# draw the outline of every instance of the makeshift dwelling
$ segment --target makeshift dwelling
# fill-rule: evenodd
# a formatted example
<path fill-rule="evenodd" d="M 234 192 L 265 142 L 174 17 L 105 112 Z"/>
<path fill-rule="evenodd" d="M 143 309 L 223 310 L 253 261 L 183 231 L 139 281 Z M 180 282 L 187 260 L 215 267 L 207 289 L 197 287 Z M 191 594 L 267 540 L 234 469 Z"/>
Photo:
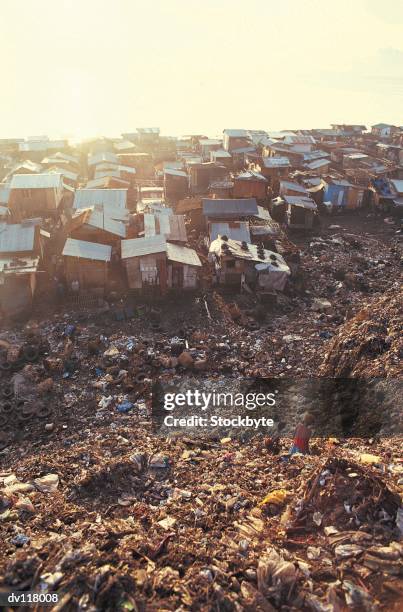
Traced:
<path fill-rule="evenodd" d="M 210 242 L 214 241 L 220 236 L 226 236 L 231 239 L 249 243 L 251 240 L 248 222 L 232 221 L 227 222 L 211 222 L 208 226 L 208 230 Z"/>
<path fill-rule="evenodd" d="M 220 236 L 210 244 L 209 259 L 214 264 L 217 283 L 231 285 L 242 289 L 246 286 L 250 289 L 276 290 L 283 291 L 291 271 L 280 254 L 265 249 L 261 246 L 230 239 L 225 236 Z"/>
<path fill-rule="evenodd" d="M 309 198 L 297 196 L 283 196 L 287 206 L 287 225 L 292 229 L 312 229 L 314 225 L 314 220 L 317 215 L 317 206 L 315 202 Z"/>
<path fill-rule="evenodd" d="M 42 255 L 42 240 L 40 226 L 28 222 L 24 224 L 12 224 L 0 223 L 0 312 L 6 316 L 18 315 L 32 306 L 32 300 L 36 290 L 38 266 Z"/>
<path fill-rule="evenodd" d="M 306 169 L 313 175 L 320 176 L 327 174 L 329 170 L 330 163 L 330 159 L 317 159 L 305 164 Z"/>
<path fill-rule="evenodd" d="M 256 199 L 252 198 L 234 199 L 216 199 L 202 198 L 203 214 L 207 222 L 221 220 L 241 220 L 241 219 L 258 213 L 258 208 Z"/>
<path fill-rule="evenodd" d="M 14 220 L 20 221 L 27 218 L 56 216 L 60 204 L 63 196 L 63 179 L 61 174 L 14 174 L 10 183 L 9 206 L 10 212 Z"/>
<path fill-rule="evenodd" d="M 209 186 L 213 181 L 226 177 L 228 172 L 227 168 L 220 164 L 213 162 L 208 162 L 206 163 L 189 163 L 188 167 L 189 173 L 189 187 L 192 194 L 204 194 L 208 192 Z"/>
<path fill-rule="evenodd" d="M 210 161 L 210 156 L 211 152 L 218 150 L 222 147 L 222 140 L 216 139 L 200 139 L 199 144 L 201 155 L 203 161 Z"/>
<path fill-rule="evenodd" d="M 91 206 L 124 210 L 127 208 L 127 189 L 85 189 L 78 189 L 75 193 L 73 207 L 77 209 L 87 208 Z"/>
<path fill-rule="evenodd" d="M 89 207 L 85 209 L 79 209 L 74 211 L 71 218 L 66 225 L 65 230 L 67 236 L 79 240 L 102 244 L 115 245 L 122 239 L 126 238 L 126 226 L 124 222 L 113 218 L 113 212 L 109 209 Z"/>
<path fill-rule="evenodd" d="M 232 156 L 229 152 L 224 150 L 225 149 L 216 149 L 218 150 L 211 151 L 210 154 L 210 161 L 213 162 L 219 163 L 219 164 L 224 166 L 229 169 L 232 167 L 233 159 L 232 161 Z"/>
<path fill-rule="evenodd" d="M 291 163 L 287 157 L 263 157 L 257 167 L 263 176 L 269 180 L 270 184 L 272 184 L 274 180 L 278 180 L 279 178 L 287 176 L 288 173 L 291 167 Z"/>
<path fill-rule="evenodd" d="M 290 181 L 282 180 L 281 179 L 280 184 L 279 196 L 283 196 L 287 195 L 294 196 L 294 195 L 299 196 L 303 195 L 307 196 L 307 192 L 306 188 L 298 183 Z"/>
<path fill-rule="evenodd" d="M 188 190 L 188 186 L 189 178 L 186 172 L 177 169 L 169 168 L 164 168 L 164 193 L 165 199 L 169 202 L 175 202 L 186 197 Z"/>
<path fill-rule="evenodd" d="M 198 270 L 201 266 L 200 259 L 194 250 L 180 245 L 168 243 L 162 235 L 160 235 L 121 241 L 121 255 L 123 263 L 126 269 L 129 288 L 137 290 L 153 289 L 164 295 L 168 289 L 193 289 L 197 286 Z"/>
<path fill-rule="evenodd" d="M 231 151 L 234 149 L 238 149 L 242 147 L 246 147 L 251 144 L 252 141 L 249 134 L 247 130 L 243 129 L 225 129 L 223 132 L 223 148 L 227 151 Z"/>
<path fill-rule="evenodd" d="M 249 170 L 241 173 L 234 177 L 233 181 L 234 185 L 233 188 L 233 194 L 234 198 L 255 198 L 258 200 L 266 200 L 268 180 L 263 175 L 255 171 Z"/>
<path fill-rule="evenodd" d="M 334 207 L 353 209 L 362 207 L 365 189 L 361 186 L 352 184 L 345 180 L 334 180 L 331 182 L 327 183 L 324 193 L 324 201 L 328 201 L 332 203 Z"/>
<path fill-rule="evenodd" d="M 111 245 L 97 244 L 91 242 L 67 238 L 62 254 L 64 262 L 64 270 L 65 276 L 69 290 L 75 292 L 98 289 L 104 289 L 108 279 L 108 270 L 111 259 L 112 249 Z"/>
<path fill-rule="evenodd" d="M 139 237 L 149 237 L 157 235 L 162 235 L 169 241 L 173 242 L 186 243 L 187 241 L 187 235 L 184 217 L 183 215 L 173 215 L 171 209 L 163 209 L 159 212 L 151 213 L 145 213 L 138 215 L 140 223 L 139 226 Z"/>
<path fill-rule="evenodd" d="M 284 137 L 283 144 L 289 147 L 291 151 L 300 152 L 310 152 L 317 141 L 311 136 L 308 135 L 290 134 Z"/>

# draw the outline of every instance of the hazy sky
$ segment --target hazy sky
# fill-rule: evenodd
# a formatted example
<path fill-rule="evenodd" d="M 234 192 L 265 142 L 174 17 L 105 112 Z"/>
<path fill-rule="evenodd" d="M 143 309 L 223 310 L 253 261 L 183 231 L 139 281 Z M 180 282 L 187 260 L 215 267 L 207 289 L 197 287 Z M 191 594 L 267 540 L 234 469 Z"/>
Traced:
<path fill-rule="evenodd" d="M 20 137 L 39 134 L 88 136 L 97 134 L 114 135 L 140 127 L 159 126 L 164 134 L 202 133 L 213 136 L 224 128 L 279 129 L 326 127 L 333 122 L 374 124 L 381 121 L 403 125 L 403 0 L 149 0 L 0 0 L 0 54 L 1 60 L 0 137 Z"/>

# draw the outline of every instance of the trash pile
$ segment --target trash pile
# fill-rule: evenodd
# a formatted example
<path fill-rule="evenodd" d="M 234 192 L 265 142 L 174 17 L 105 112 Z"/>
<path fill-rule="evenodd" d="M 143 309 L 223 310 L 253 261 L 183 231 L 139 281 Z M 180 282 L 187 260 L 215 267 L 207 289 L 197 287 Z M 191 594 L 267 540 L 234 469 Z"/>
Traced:
<path fill-rule="evenodd" d="M 51 313 L 22 328 L 0 331 L 0 588 L 60 593 L 57 610 L 268 610 L 309 610 L 322 612 L 397 610 L 403 596 L 403 532 L 401 439 L 377 434 L 371 439 L 316 438 L 310 442 L 311 455 L 286 457 L 293 440 L 284 436 L 276 441 L 276 455 L 261 433 L 246 442 L 230 436 L 211 438 L 157 436 L 153 429 L 151 392 L 153 379 L 177 383 L 187 375 L 220 389 L 251 376 L 306 378 L 320 376 L 381 376 L 385 385 L 397 377 L 400 352 L 399 295 L 396 285 L 397 253 L 385 246 L 376 264 L 364 264 L 375 245 L 356 232 L 354 240 L 339 229 L 305 243 L 302 270 L 288 293 L 265 307 L 248 295 L 230 296 L 212 291 L 187 302 L 125 308 L 123 319 L 114 307 Z M 401 407 L 395 402 L 396 418 Z"/>
<path fill-rule="evenodd" d="M 344 324 L 330 344 L 324 363 L 320 371 L 322 376 L 337 377 L 374 377 L 397 378 L 401 373 L 401 361 L 403 357 L 402 310 L 403 290 L 399 288 L 394 290 L 390 290 L 388 294 L 364 304 L 362 309 L 351 319 Z"/>
<path fill-rule="evenodd" d="M 365 609 L 388 608 L 402 596 L 403 518 L 400 497 L 403 481 L 403 467 L 391 440 L 373 444 L 372 462 L 360 449 L 360 442 L 315 441 L 312 456 L 295 455 L 289 462 L 265 453 L 262 439 L 253 440 L 247 445 L 227 439 L 216 443 L 200 443 L 193 439 L 166 440 L 153 437 L 146 425 L 141 429 L 132 425 L 130 415 L 123 415 L 127 421 L 66 435 L 61 448 L 55 439 L 16 462 L 7 457 L 0 478 L 1 575 L 3 588 L 39 588 L 44 592 L 57 590 L 68 609 L 91 607 L 102 609 L 164 609 L 222 607 L 226 609 L 279 609 L 284 606 L 310 610 L 338 610 L 356 600 L 365 601 Z M 290 440 L 281 440 L 285 452 Z"/>

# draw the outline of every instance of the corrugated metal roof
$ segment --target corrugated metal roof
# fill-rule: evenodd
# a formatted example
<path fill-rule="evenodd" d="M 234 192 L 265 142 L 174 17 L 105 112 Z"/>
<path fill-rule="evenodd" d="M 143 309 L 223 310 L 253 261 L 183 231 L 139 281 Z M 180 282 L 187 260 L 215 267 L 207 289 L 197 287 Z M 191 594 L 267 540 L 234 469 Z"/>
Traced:
<path fill-rule="evenodd" d="M 296 183 L 289 181 L 280 181 L 280 191 L 284 188 L 288 190 L 296 191 L 302 193 L 306 193 L 306 188 L 297 183 Z"/>
<path fill-rule="evenodd" d="M 201 262 L 196 252 L 192 249 L 179 245 L 167 243 L 167 258 L 171 261 L 173 261 L 193 266 L 202 266 Z"/>
<path fill-rule="evenodd" d="M 33 225 L 13 224 L 0 223 L 0 253 L 29 252 L 33 251 L 35 240 L 35 228 Z"/>
<path fill-rule="evenodd" d="M 233 216 L 232 217 L 255 215 L 258 212 L 257 203 L 255 198 L 234 199 L 206 199 L 202 198 L 203 210 L 203 214 L 209 217 L 216 218 Z"/>
<path fill-rule="evenodd" d="M 56 152 L 54 155 L 54 157 L 67 161 L 72 163 L 79 164 L 79 158 L 75 156 L 70 155 L 63 152 Z"/>
<path fill-rule="evenodd" d="M 220 139 L 202 139 L 198 141 L 201 146 L 214 146 L 222 144 L 222 140 Z"/>
<path fill-rule="evenodd" d="M 244 137 L 248 137 L 248 131 L 244 129 L 224 129 L 223 132 L 226 135 L 230 137 L 240 138 Z"/>
<path fill-rule="evenodd" d="M 324 151 L 317 150 L 308 153 L 304 153 L 303 156 L 303 160 L 308 162 L 313 161 L 317 159 L 327 158 L 330 157 L 330 154 Z"/>
<path fill-rule="evenodd" d="M 103 153 L 98 153 L 88 157 L 88 165 L 90 166 L 104 162 L 118 162 L 118 158 L 117 155 L 111 152 L 101 152 Z"/>
<path fill-rule="evenodd" d="M 216 240 L 219 235 L 222 236 L 226 235 L 229 238 L 240 241 L 251 242 L 251 240 L 249 228 L 249 224 L 246 222 L 234 222 L 230 223 L 226 222 L 216 222 L 210 224 L 210 241 Z"/>
<path fill-rule="evenodd" d="M 48 173 L 53 174 L 61 174 L 63 177 L 73 181 L 76 182 L 78 178 L 78 173 L 72 172 L 59 167 L 52 167 L 48 169 Z"/>
<path fill-rule="evenodd" d="M 62 188 L 62 174 L 14 174 L 11 180 L 10 187 L 12 189 L 55 189 Z"/>
<path fill-rule="evenodd" d="M 23 162 L 19 163 L 12 167 L 9 173 L 9 175 L 11 175 L 18 172 L 18 173 L 22 174 L 25 172 L 19 172 L 22 170 L 26 170 L 32 173 L 39 173 L 41 172 L 43 168 L 41 164 L 33 162 L 30 160 L 24 160 Z"/>
<path fill-rule="evenodd" d="M 187 236 L 185 223 L 183 215 L 179 215 L 167 214 L 163 209 L 161 212 L 151 213 L 144 213 L 144 233 L 145 237 L 148 237 L 156 235 L 160 235 L 165 236 L 167 240 L 186 242 L 187 240 Z"/>
<path fill-rule="evenodd" d="M 47 141 L 40 141 L 36 142 L 24 142 L 19 144 L 19 150 L 20 152 L 41 151 L 45 152 L 48 148 L 49 142 Z"/>
<path fill-rule="evenodd" d="M 220 150 L 211 151 L 211 156 L 216 159 L 225 158 L 231 158 L 232 156 L 229 152 L 222 149 L 218 149 Z"/>
<path fill-rule="evenodd" d="M 121 245 L 121 256 L 123 260 L 131 257 L 139 257 L 151 254 L 164 253 L 167 251 L 167 244 L 165 238 L 160 235 L 153 236 L 133 239 L 126 240 L 122 240 Z"/>
<path fill-rule="evenodd" d="M 97 170 L 94 174 L 94 178 L 96 179 L 108 177 L 116 178 L 120 178 L 121 174 L 119 170 L 117 169 L 110 169 L 108 170 Z"/>
<path fill-rule="evenodd" d="M 287 144 L 291 145 L 296 144 L 313 144 L 317 143 L 313 136 L 305 135 L 301 135 L 295 134 L 297 135 L 286 135 L 284 139 L 284 143 Z"/>
<path fill-rule="evenodd" d="M 103 187 L 104 188 L 108 188 L 109 183 L 111 178 L 113 178 L 113 180 L 116 184 L 116 180 L 123 188 L 128 188 L 130 184 L 129 181 L 123 179 L 118 177 L 111 177 L 105 176 L 97 179 L 93 179 L 87 182 L 86 187 L 88 189 L 94 189 Z"/>
<path fill-rule="evenodd" d="M 263 165 L 266 168 L 289 167 L 290 166 L 290 162 L 288 158 L 286 157 L 262 157 Z"/>
<path fill-rule="evenodd" d="M 94 243 L 68 238 L 66 241 L 62 254 L 63 256 L 80 257 L 78 258 L 109 262 L 111 258 L 112 248 L 111 246 Z"/>
<path fill-rule="evenodd" d="M 227 253 L 235 258 L 247 260 L 254 262 L 268 264 L 272 271 L 283 272 L 290 274 L 290 270 L 282 256 L 264 248 L 264 259 L 261 259 L 258 255 L 258 249 L 257 245 L 251 244 L 247 244 L 247 250 L 242 248 L 242 242 L 233 240 L 224 241 L 219 238 L 211 243 L 209 251 L 210 253 L 214 253 L 220 256 L 223 254 L 222 245 L 225 244 L 229 247 Z M 270 265 L 270 262 L 276 262 L 278 266 Z"/>
<path fill-rule="evenodd" d="M 243 147 L 239 148 L 236 148 L 231 150 L 232 152 L 232 154 L 239 154 L 252 153 L 256 152 L 256 148 L 254 147 Z"/>
<path fill-rule="evenodd" d="M 122 151 L 126 150 L 131 149 L 135 146 L 131 141 L 127 140 L 122 140 L 115 143 L 114 144 L 114 148 L 118 151 Z"/>
<path fill-rule="evenodd" d="M 311 170 L 314 170 L 324 166 L 329 165 L 330 161 L 327 159 L 319 159 L 307 164 L 306 163 L 306 167 Z"/>
<path fill-rule="evenodd" d="M 124 209 L 126 208 L 127 196 L 127 189 L 76 189 L 73 207 L 76 209 L 99 205 L 102 206 L 113 206 L 117 208 Z"/>
<path fill-rule="evenodd" d="M 109 210 L 89 208 L 90 209 L 79 209 L 73 216 L 73 221 L 75 217 L 81 217 L 83 212 L 88 212 L 88 214 L 82 217 L 82 223 L 91 227 L 97 228 L 118 236 L 122 238 L 126 238 L 126 226 L 120 221 L 113 219 L 109 211 Z"/>
<path fill-rule="evenodd" d="M 261 174 L 257 172 L 249 170 L 250 171 L 245 171 L 240 173 L 236 176 L 234 178 L 235 182 L 237 180 L 257 180 L 263 182 L 268 182 L 266 178 Z"/>
<path fill-rule="evenodd" d="M 306 197 L 296 196 L 283 196 L 284 201 L 288 204 L 290 205 L 299 206 L 308 209 L 312 210 L 316 210 L 318 208 L 317 207 L 316 203 L 312 200 Z"/>
<path fill-rule="evenodd" d="M 158 135 L 160 132 L 160 128 L 156 127 L 153 127 L 149 128 L 136 128 L 138 134 L 151 134 Z"/>
<path fill-rule="evenodd" d="M 166 175 L 170 175 L 175 176 L 187 178 L 187 173 L 183 171 L 171 168 L 165 168 L 164 170 L 164 174 Z"/>

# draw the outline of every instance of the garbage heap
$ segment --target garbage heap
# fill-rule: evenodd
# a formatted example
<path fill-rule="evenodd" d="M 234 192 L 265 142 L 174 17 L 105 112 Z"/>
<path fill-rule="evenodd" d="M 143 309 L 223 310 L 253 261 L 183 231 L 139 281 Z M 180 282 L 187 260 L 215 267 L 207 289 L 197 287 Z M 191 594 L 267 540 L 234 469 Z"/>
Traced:
<path fill-rule="evenodd" d="M 398 378 L 401 374 L 401 360 L 403 356 L 402 315 L 403 290 L 400 286 L 377 299 L 368 301 L 360 311 L 343 325 L 331 342 L 320 371 L 320 375 L 330 377 L 363 377 L 367 378 L 376 377 Z"/>

